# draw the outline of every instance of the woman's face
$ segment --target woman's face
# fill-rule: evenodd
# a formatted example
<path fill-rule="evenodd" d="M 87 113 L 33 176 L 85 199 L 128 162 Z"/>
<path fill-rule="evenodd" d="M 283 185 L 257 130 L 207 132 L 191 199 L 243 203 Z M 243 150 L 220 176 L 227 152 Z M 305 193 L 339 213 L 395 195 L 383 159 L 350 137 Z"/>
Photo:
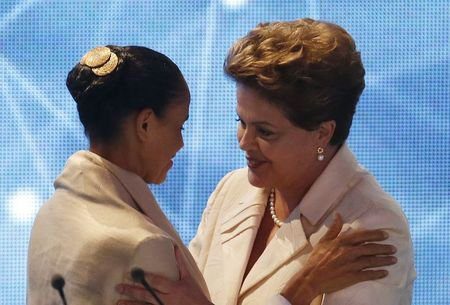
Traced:
<path fill-rule="evenodd" d="M 174 98 L 168 106 L 163 116 L 159 117 L 153 116 L 148 126 L 150 138 L 145 144 L 143 153 L 144 153 L 142 165 L 143 167 L 143 178 L 148 183 L 160 184 L 164 181 L 168 172 L 173 164 L 172 160 L 176 154 L 184 145 L 182 133 L 183 125 L 188 118 L 190 99 L 189 92 L 187 89 L 181 96 Z"/>
<path fill-rule="evenodd" d="M 263 96 L 255 90 L 239 83 L 237 89 L 237 114 L 240 120 L 237 135 L 240 147 L 245 153 L 247 161 L 249 182 L 256 187 L 274 187 L 280 189 L 299 186 L 306 182 L 311 172 L 316 172 L 317 162 L 317 132 L 305 130 L 294 125 L 288 120 L 280 109 L 271 103 Z"/>

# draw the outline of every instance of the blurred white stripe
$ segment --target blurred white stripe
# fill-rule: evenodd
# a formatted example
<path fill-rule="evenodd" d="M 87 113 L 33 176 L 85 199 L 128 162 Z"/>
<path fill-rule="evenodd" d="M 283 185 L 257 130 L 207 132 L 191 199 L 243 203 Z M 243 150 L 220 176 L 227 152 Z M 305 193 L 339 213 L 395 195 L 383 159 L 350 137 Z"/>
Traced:
<path fill-rule="evenodd" d="M 40 0 L 27 0 L 18 4 L 8 13 L 0 20 L 0 31 L 1 31 L 7 26 L 14 21 L 19 16 L 27 10 L 34 4 Z"/>
<path fill-rule="evenodd" d="M 26 147 L 30 153 L 29 154 L 33 159 L 38 175 L 43 179 L 45 183 L 52 181 L 50 173 L 46 161 L 42 157 L 42 153 L 33 137 L 30 129 L 19 108 L 11 89 L 7 82 L 3 78 L 4 74 L 1 73 L 0 84 L 0 94 L 4 97 L 2 102 L 6 103 L 10 111 L 10 113 L 13 117 L 20 135 L 24 142 Z M 18 153 L 16 152 L 10 152 L 13 153 Z"/>
<path fill-rule="evenodd" d="M 58 119 L 59 121 L 64 122 L 64 126 L 72 129 L 78 131 L 79 130 L 72 118 L 69 117 L 65 112 L 58 109 L 56 107 L 48 97 L 30 80 L 24 75 L 19 72 L 15 66 L 11 63 L 4 57 L 0 55 L 0 66 L 2 70 L 2 76 L 7 75 L 12 79 L 10 81 L 21 86 L 24 91 L 32 96 L 33 100 L 37 101 L 46 111 Z"/>
<path fill-rule="evenodd" d="M 208 83 L 211 79 L 212 54 L 217 27 L 218 0 L 212 0 L 206 12 L 206 33 L 201 52 L 200 58 L 202 58 L 200 70 L 197 85 L 193 90 L 197 95 L 196 105 L 191 111 L 191 117 L 195 118 L 192 123 L 190 135 L 186 142 L 189 141 L 189 153 L 187 165 L 187 185 L 185 188 L 184 202 L 188 203 L 183 206 L 183 210 L 188 211 L 192 211 L 192 207 L 198 205 L 192 199 L 197 197 L 195 192 L 198 188 L 195 187 L 201 179 L 199 171 L 201 159 L 200 156 L 204 153 L 203 149 L 203 145 L 208 138 L 205 134 L 206 128 L 205 118 L 210 118 L 207 114 L 208 96 Z M 187 215 L 187 211 L 183 215 Z"/>

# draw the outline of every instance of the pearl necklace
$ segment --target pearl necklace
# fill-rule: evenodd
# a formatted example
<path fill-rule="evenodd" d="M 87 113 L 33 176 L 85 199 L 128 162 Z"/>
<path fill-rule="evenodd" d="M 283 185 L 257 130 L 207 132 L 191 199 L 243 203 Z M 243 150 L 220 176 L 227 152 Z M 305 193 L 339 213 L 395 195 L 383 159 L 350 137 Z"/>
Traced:
<path fill-rule="evenodd" d="M 269 199 L 268 198 L 269 204 L 269 206 L 271 217 L 276 225 L 280 228 L 283 223 L 281 220 L 280 221 L 276 215 L 275 210 L 275 189 L 272 188 L 270 192 Z"/>

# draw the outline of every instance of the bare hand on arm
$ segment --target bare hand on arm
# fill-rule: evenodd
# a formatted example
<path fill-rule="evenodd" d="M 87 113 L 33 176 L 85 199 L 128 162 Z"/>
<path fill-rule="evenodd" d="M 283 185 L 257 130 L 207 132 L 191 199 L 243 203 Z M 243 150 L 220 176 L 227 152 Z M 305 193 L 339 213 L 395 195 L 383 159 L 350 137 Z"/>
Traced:
<path fill-rule="evenodd" d="M 388 238 L 388 234 L 381 230 L 362 230 L 340 233 L 342 229 L 343 223 L 339 213 L 327 232 L 313 250 L 303 270 L 291 279 L 281 293 L 282 295 L 294 305 L 309 305 L 315 297 L 324 293 L 331 293 L 345 288 L 360 282 L 379 279 L 387 276 L 388 272 L 385 270 L 366 270 L 369 268 L 375 268 L 395 264 L 396 259 L 393 255 L 396 250 L 394 246 L 376 243 L 375 242 L 382 241 Z"/>
<path fill-rule="evenodd" d="M 309 305 L 315 297 L 324 293 L 330 293 L 363 281 L 380 279 L 387 275 L 387 270 L 368 270 L 366 269 L 391 265 L 396 262 L 395 256 L 390 256 L 396 251 L 394 246 L 375 243 L 387 239 L 389 235 L 381 230 L 361 230 L 341 233 L 343 223 L 341 217 L 338 215 L 328 231 L 313 250 L 303 270 L 291 279 L 281 293 L 292 305 Z M 192 278 L 187 270 L 183 259 L 180 254 L 180 250 L 176 248 L 176 256 L 180 272 L 180 280 L 172 281 L 161 276 L 146 274 L 147 279 L 165 305 L 183 304 L 188 305 L 212 305 Z M 119 300 L 118 305 L 131 305 L 158 304 L 151 294 L 140 285 L 119 284 L 116 289 L 122 294 L 131 298 L 133 300 Z"/>
<path fill-rule="evenodd" d="M 175 254 L 179 269 L 180 275 L 180 279 L 177 281 L 173 281 L 166 278 L 165 277 L 152 274 L 146 274 L 146 279 L 150 286 L 154 289 L 158 296 L 165 305 L 183 304 L 188 305 L 213 305 L 207 298 L 191 276 L 188 270 L 178 247 L 175 247 Z M 116 290 L 121 294 L 130 298 L 129 300 L 122 299 L 117 302 L 117 305 L 158 305 L 158 303 L 152 295 L 141 285 L 123 284 L 116 285 Z"/>

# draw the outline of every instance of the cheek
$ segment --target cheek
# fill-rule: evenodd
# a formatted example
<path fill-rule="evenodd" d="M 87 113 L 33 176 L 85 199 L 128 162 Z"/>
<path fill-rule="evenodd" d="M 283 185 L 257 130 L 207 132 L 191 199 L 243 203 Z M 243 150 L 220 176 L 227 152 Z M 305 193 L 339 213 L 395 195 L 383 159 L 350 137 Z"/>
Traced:
<path fill-rule="evenodd" d="M 307 169 L 314 165 L 315 160 L 314 156 L 309 149 L 303 148 L 299 148 L 301 149 L 294 149 L 291 151 L 285 153 L 284 162 L 291 165 L 289 166 L 292 168 L 296 168 L 300 171 L 303 169 Z"/>
<path fill-rule="evenodd" d="M 301 148 L 297 147 L 291 142 L 280 142 L 275 144 L 263 141 L 258 141 L 261 154 L 270 161 L 274 167 L 288 169 L 297 167 L 304 163 L 310 156 L 305 155 L 305 151 Z"/>
<path fill-rule="evenodd" d="M 184 145 L 184 141 L 182 132 L 180 129 L 177 134 L 176 140 L 177 138 L 176 147 L 176 152 L 177 152 L 182 149 Z"/>
<path fill-rule="evenodd" d="M 244 131 L 242 127 L 239 125 L 237 129 L 236 135 L 237 133 L 237 138 L 238 142 L 240 142 L 243 136 Z"/>
<path fill-rule="evenodd" d="M 276 144 L 274 144 L 260 139 L 256 142 L 260 152 L 264 157 L 273 162 L 279 162 L 281 157 L 284 155 L 285 151 Z"/>
<path fill-rule="evenodd" d="M 182 146 L 183 141 L 182 136 L 180 131 L 176 130 L 171 130 L 165 134 L 164 138 L 160 144 L 161 145 L 163 145 L 163 149 L 166 155 L 170 155 L 176 153 Z"/>

